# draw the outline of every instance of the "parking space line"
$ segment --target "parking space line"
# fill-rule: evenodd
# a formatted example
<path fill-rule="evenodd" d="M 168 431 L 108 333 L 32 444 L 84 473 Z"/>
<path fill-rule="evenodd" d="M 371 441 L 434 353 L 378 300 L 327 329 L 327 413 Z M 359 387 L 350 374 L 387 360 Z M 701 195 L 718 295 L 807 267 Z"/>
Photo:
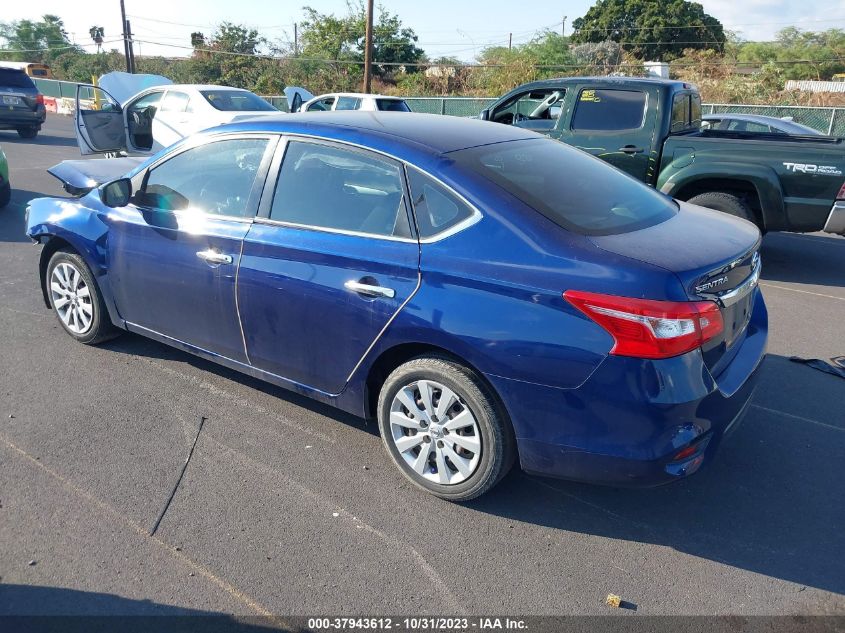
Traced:
<path fill-rule="evenodd" d="M 841 301 L 845 301 L 845 297 L 840 297 L 832 295 L 797 289 L 768 282 L 760 282 L 759 285 L 767 287 L 799 293 L 812 295 L 825 298 L 828 298 Z"/>
<path fill-rule="evenodd" d="M 56 481 L 64 488 L 94 505 L 103 513 L 132 530 L 141 538 L 149 540 L 185 565 L 216 585 L 226 593 L 252 610 L 262 616 L 270 618 L 279 626 L 287 626 L 285 622 L 279 618 L 255 600 L 251 598 L 225 580 L 216 575 L 210 570 L 191 559 L 182 552 L 176 550 L 158 537 L 152 536 L 141 526 L 104 501 L 78 486 L 71 481 L 36 458 L 4 436 L 0 434 L 0 440 L 7 448 L 16 453 L 32 466 L 36 467 Z"/>
<path fill-rule="evenodd" d="M 839 427 L 822 422 L 816 420 L 774 409 L 755 404 L 751 404 L 752 407 L 766 412 L 775 414 L 801 421 L 810 423 L 836 431 L 845 432 L 845 428 Z"/>

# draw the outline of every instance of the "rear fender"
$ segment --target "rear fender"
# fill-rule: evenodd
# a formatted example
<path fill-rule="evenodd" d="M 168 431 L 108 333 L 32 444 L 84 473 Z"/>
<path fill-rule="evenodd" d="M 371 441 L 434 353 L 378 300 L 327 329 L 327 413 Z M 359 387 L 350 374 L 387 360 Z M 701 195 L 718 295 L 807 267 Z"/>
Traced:
<path fill-rule="evenodd" d="M 756 190 L 760 203 L 763 225 L 768 230 L 776 230 L 787 225 L 783 193 L 780 182 L 775 171 L 769 167 L 762 165 L 752 165 L 727 161 L 709 161 L 697 163 L 686 154 L 666 166 L 659 176 L 657 186 L 660 191 L 670 196 L 685 199 L 684 192 L 705 181 L 722 181 L 728 185 L 732 182 L 749 184 Z M 717 190 L 718 186 L 715 182 L 712 190 Z"/>

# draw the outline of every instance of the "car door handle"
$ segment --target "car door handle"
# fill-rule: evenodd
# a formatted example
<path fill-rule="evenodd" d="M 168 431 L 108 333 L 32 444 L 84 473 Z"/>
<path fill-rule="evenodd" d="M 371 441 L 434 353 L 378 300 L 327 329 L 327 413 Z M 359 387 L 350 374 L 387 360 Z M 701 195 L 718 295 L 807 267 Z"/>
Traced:
<path fill-rule="evenodd" d="M 197 257 L 209 263 L 222 264 L 231 264 L 233 261 L 233 257 L 212 249 L 208 249 L 196 253 Z"/>
<path fill-rule="evenodd" d="M 643 153 L 645 149 L 631 145 L 622 146 L 618 151 L 628 154 L 634 154 Z"/>
<path fill-rule="evenodd" d="M 344 283 L 346 289 L 359 294 L 370 297 L 395 298 L 395 293 L 394 289 L 384 287 L 376 285 L 367 284 L 351 280 Z"/>

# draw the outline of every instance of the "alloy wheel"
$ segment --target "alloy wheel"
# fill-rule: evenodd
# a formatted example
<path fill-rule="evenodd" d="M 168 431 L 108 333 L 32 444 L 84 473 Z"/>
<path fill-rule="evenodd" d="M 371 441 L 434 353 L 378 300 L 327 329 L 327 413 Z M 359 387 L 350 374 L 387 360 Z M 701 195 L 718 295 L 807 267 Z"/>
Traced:
<path fill-rule="evenodd" d="M 407 465 L 417 474 L 432 482 L 443 485 L 455 485 L 467 480 L 478 468 L 482 450 L 482 437 L 475 416 L 459 395 L 441 383 L 430 380 L 418 380 L 401 388 L 396 394 L 391 405 L 389 422 L 392 442 Z"/>
<path fill-rule="evenodd" d="M 68 330 L 78 335 L 84 334 L 91 328 L 93 320 L 93 304 L 90 290 L 81 273 L 73 264 L 66 262 L 60 262 L 52 271 L 50 278 L 50 289 L 53 305 L 59 317 Z"/>

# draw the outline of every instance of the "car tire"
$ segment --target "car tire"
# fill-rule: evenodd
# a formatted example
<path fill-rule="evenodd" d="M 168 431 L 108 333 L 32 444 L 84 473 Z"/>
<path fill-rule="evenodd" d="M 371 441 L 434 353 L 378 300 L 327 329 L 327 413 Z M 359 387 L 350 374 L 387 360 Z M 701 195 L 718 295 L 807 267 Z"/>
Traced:
<path fill-rule="evenodd" d="M 707 192 L 695 196 L 687 200 L 688 203 L 704 207 L 723 212 L 759 225 L 753 211 L 745 201 L 739 197 L 733 194 L 724 192 Z"/>
<path fill-rule="evenodd" d="M 9 181 L 2 186 L 0 186 L 0 208 L 5 208 L 10 201 L 11 197 L 11 187 Z"/>
<path fill-rule="evenodd" d="M 17 128 L 18 135 L 22 138 L 27 139 L 33 139 L 37 137 L 39 131 L 38 128 Z"/>
<path fill-rule="evenodd" d="M 424 356 L 409 361 L 396 368 L 387 378 L 380 391 L 378 403 L 378 423 L 386 450 L 400 471 L 416 486 L 440 498 L 452 501 L 466 501 L 485 493 L 503 478 L 513 465 L 516 452 L 516 443 L 508 416 L 491 390 L 474 371 L 451 359 L 434 356 Z M 444 410 L 439 408 L 444 396 L 449 398 Z"/>
<path fill-rule="evenodd" d="M 83 344 L 94 345 L 113 338 L 121 332 L 112 324 L 100 292 L 92 273 L 82 257 L 73 251 L 62 249 L 53 254 L 46 269 L 45 285 L 51 306 L 55 312 L 62 327 L 71 337 Z"/>

